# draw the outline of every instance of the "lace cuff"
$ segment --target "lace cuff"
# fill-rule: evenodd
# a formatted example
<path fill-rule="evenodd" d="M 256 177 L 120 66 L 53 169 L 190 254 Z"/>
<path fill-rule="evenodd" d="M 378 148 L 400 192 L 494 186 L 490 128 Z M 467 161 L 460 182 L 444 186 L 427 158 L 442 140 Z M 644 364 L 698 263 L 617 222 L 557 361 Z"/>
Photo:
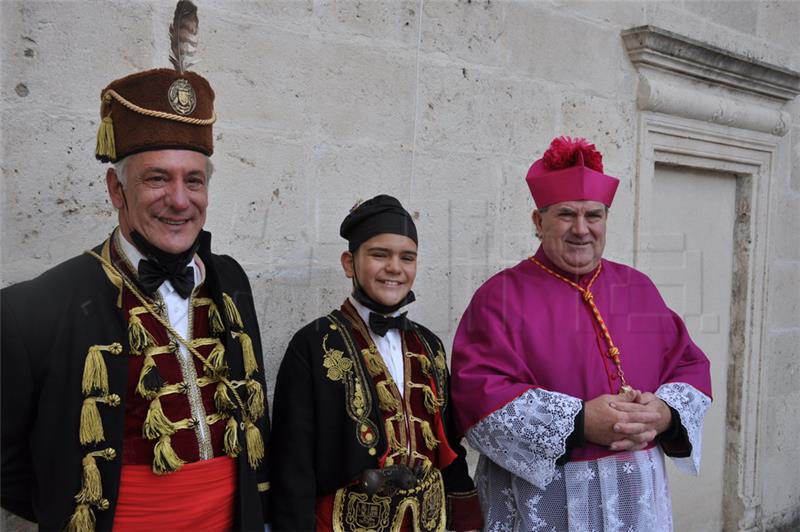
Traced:
<path fill-rule="evenodd" d="M 582 400 L 564 394 L 538 389 L 531 389 L 483 419 L 467 431 L 466 437 L 471 445 L 495 463 L 510 472 L 543 489 L 552 481 L 556 471 L 556 461 L 566 450 L 566 440 L 573 431 L 575 418 L 582 408 Z"/>
<path fill-rule="evenodd" d="M 676 382 L 665 384 L 659 387 L 655 394 L 679 413 L 681 422 L 687 433 L 692 448 L 690 456 L 685 458 L 672 458 L 679 470 L 695 476 L 699 474 L 700 461 L 702 448 L 702 432 L 704 416 L 711 402 L 710 398 L 689 384 Z"/>

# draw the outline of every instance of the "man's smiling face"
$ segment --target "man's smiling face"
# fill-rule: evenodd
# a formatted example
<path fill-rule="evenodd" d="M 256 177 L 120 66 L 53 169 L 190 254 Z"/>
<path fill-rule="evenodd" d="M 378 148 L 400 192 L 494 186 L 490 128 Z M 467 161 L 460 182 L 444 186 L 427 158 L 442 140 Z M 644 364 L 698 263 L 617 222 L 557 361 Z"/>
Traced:
<path fill-rule="evenodd" d="M 533 219 L 542 242 L 543 251 L 555 265 L 564 271 L 580 275 L 590 272 L 599 264 L 605 245 L 607 214 L 607 207 L 598 201 L 568 201 L 548 206 L 543 210 L 534 210 Z"/>
<path fill-rule="evenodd" d="M 131 155 L 126 158 L 125 164 L 126 184 L 122 186 L 114 169 L 108 169 L 107 184 L 111 201 L 119 211 L 119 224 L 124 236 L 130 241 L 130 233 L 135 230 L 154 246 L 168 253 L 179 253 L 189 249 L 204 226 L 208 201 L 207 157 L 203 154 L 189 150 L 155 150 Z"/>

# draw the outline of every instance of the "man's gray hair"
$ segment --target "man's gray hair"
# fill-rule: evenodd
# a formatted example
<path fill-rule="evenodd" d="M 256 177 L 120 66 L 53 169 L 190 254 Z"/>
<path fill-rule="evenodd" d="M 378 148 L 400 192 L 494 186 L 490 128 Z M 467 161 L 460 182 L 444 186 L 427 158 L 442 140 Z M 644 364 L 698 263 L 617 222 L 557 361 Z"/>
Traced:
<path fill-rule="evenodd" d="M 129 156 L 114 163 L 113 164 L 117 177 L 123 188 L 126 188 L 127 180 L 127 165 L 129 161 Z M 214 170 L 214 166 L 209 156 L 204 155 L 206 162 L 206 185 L 209 185 Z"/>

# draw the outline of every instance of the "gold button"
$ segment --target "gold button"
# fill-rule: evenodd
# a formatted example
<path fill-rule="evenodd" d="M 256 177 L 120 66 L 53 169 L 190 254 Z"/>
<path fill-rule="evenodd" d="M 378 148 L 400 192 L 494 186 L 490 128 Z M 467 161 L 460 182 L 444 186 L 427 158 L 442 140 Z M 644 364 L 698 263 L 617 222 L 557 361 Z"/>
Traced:
<path fill-rule="evenodd" d="M 372 441 L 373 439 L 373 435 L 370 433 L 366 433 L 364 437 L 364 439 L 368 442 Z"/>
<path fill-rule="evenodd" d="M 337 330 L 337 326 L 334 324 L 330 324 L 329 326 L 331 330 Z"/>
<path fill-rule="evenodd" d="M 372 456 L 374 456 L 376 454 L 376 450 L 374 448 L 370 448 L 368 451 L 368 454 Z"/>

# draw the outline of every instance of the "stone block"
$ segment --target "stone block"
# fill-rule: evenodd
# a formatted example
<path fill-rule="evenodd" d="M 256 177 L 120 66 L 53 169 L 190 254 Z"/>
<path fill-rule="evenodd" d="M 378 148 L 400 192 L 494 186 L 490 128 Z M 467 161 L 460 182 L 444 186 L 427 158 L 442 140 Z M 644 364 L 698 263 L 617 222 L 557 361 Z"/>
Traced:
<path fill-rule="evenodd" d="M 212 3 L 202 3 L 199 7 L 199 14 L 201 21 L 205 22 L 201 28 L 201 32 L 216 31 L 211 27 L 221 20 L 231 21 L 236 20 L 256 26 L 262 26 L 267 31 L 272 31 L 276 29 L 308 34 L 312 33 L 315 28 L 315 0 L 271 0 L 267 2 L 257 2 L 233 0 L 218 0 Z M 158 20 L 169 20 L 174 6 L 170 3 L 166 3 L 161 6 L 164 11 Z"/>
<path fill-rule="evenodd" d="M 324 36 L 340 36 L 346 40 L 367 39 L 374 41 L 377 46 L 416 48 L 419 37 L 419 1 L 403 0 L 391 2 L 378 1 L 334 0 L 323 0 L 314 7 L 315 30 Z"/>
<path fill-rule="evenodd" d="M 640 26 L 646 24 L 645 11 L 646 1 L 616 0 L 554 0 L 550 3 L 553 12 L 591 22 L 599 25 L 614 28 L 614 31 Z"/>
<path fill-rule="evenodd" d="M 426 150 L 441 150 L 487 154 L 530 154 L 532 146 L 542 146 L 549 142 L 554 126 L 556 97 L 543 84 L 519 78 L 509 78 L 481 69 L 424 61 L 420 70 L 419 109 L 417 136 L 417 146 Z"/>
<path fill-rule="evenodd" d="M 800 261 L 772 261 L 769 276 L 770 283 L 769 312 L 770 318 L 769 322 L 770 328 L 776 329 L 787 328 L 797 328 L 800 324 L 800 298 L 796 297 L 797 289 L 800 284 Z"/>
<path fill-rule="evenodd" d="M 610 172 L 614 169 L 623 169 L 633 175 L 629 165 L 635 158 L 635 125 L 633 119 L 635 112 L 632 104 L 580 93 L 567 92 L 563 94 L 560 105 L 563 134 L 572 136 L 585 137 L 595 144 L 597 148 L 603 155 L 604 168 Z M 623 182 L 630 181 L 630 177 L 621 176 Z"/>
<path fill-rule="evenodd" d="M 760 3 L 746 0 L 690 0 L 684 3 L 685 9 L 705 19 L 711 24 L 722 25 L 744 33 L 755 34 L 759 17 Z"/>
<path fill-rule="evenodd" d="M 800 493 L 796 488 L 800 483 L 800 468 L 792 466 L 800 461 L 800 454 L 796 442 L 796 435 L 800 427 L 796 420 L 800 417 L 800 392 L 796 391 L 766 402 L 763 406 L 766 418 L 764 425 L 768 428 L 761 439 L 763 462 L 760 466 L 760 477 L 765 481 L 761 484 L 763 491 L 763 510 L 766 515 L 778 514 L 789 508 L 796 508 L 800 502 Z"/>
<path fill-rule="evenodd" d="M 531 216 L 535 206 L 525 179 L 530 164 L 544 152 L 549 144 L 549 139 L 537 154 L 531 156 L 531 160 L 523 159 L 514 159 L 507 162 L 503 168 L 503 184 L 499 192 L 497 203 L 494 213 L 496 220 L 496 230 L 494 235 L 498 256 L 494 258 L 506 262 L 515 263 L 534 253 L 539 245 L 539 241 L 535 236 L 535 229 Z"/>
<path fill-rule="evenodd" d="M 156 34 L 163 37 L 163 55 L 156 55 L 152 30 L 153 5 L 120 1 L 64 2 L 17 2 L 2 2 L 2 30 L 0 37 L 3 59 L 0 69 L 0 84 L 3 103 L 30 110 L 47 110 L 56 113 L 92 112 L 99 115 L 101 89 L 114 79 L 155 66 L 168 66 L 166 28 Z"/>
<path fill-rule="evenodd" d="M 771 252 L 774 258 L 779 260 L 800 261 L 800 224 L 800 211 L 797 207 L 800 203 L 800 191 L 789 190 L 774 194 L 774 206 L 771 210 L 772 224 L 772 241 L 781 243 L 772 247 Z"/>
<path fill-rule="evenodd" d="M 50 267 L 99 243 L 116 224 L 116 212 L 108 201 L 105 180 L 105 167 L 94 160 L 96 122 L 93 117 L 77 115 L 54 115 L 48 112 L 6 109 L 1 115 L 5 137 L 19 142 L 4 144 L 1 164 L 3 176 L 2 272 L 4 284 L 30 278 Z M 33 152 L 19 148 L 23 139 Z"/>
<path fill-rule="evenodd" d="M 540 4 L 519 2 L 507 4 L 506 27 L 508 33 L 510 69 L 542 81 L 589 89 L 594 93 L 608 96 L 617 95 L 632 95 L 635 85 L 634 73 L 626 54 L 618 30 L 584 20 L 566 16 L 563 12 L 550 9 Z M 581 36 L 577 42 L 569 36 Z"/>
<path fill-rule="evenodd" d="M 299 144 L 272 138 L 260 131 L 223 128 L 217 128 L 215 154 L 212 159 L 215 164 L 215 172 L 210 186 L 207 228 L 214 232 L 214 249 L 219 253 L 228 253 L 259 271 L 269 268 L 271 263 L 297 259 L 298 252 L 303 257 L 313 237 L 313 218 L 309 210 L 310 200 L 309 183 L 302 178 L 306 174 L 307 148 Z"/>
<path fill-rule="evenodd" d="M 788 52 L 796 53 L 800 45 L 800 34 L 794 29 L 800 21 L 800 3 L 793 1 L 770 1 L 753 3 L 758 9 L 757 18 L 757 35 L 768 42 L 773 46 L 778 45 Z"/>
<path fill-rule="evenodd" d="M 422 32 L 420 45 L 423 52 L 442 54 L 454 63 L 481 64 L 491 66 L 505 65 L 507 60 L 506 10 L 506 2 L 477 1 L 442 1 L 424 2 L 423 7 Z"/>
<path fill-rule="evenodd" d="M 792 329 L 788 329 L 777 332 L 768 333 L 768 356 L 764 357 L 765 371 L 765 380 L 768 384 L 766 391 L 770 398 L 779 398 L 791 393 L 798 391 L 798 384 L 800 380 L 800 325 Z"/>

